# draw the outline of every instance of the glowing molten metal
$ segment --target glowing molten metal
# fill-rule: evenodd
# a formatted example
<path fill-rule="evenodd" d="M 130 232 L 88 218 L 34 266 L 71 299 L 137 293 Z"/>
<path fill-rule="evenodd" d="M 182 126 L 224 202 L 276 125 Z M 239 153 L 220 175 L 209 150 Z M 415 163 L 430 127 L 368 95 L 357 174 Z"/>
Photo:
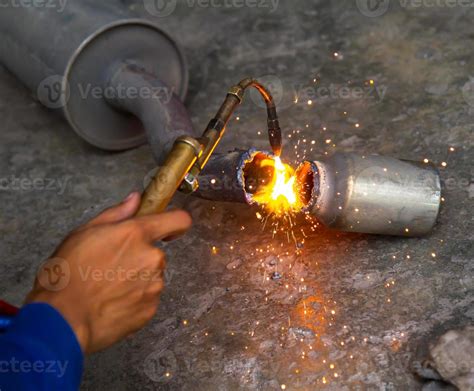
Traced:
<path fill-rule="evenodd" d="M 253 199 L 259 204 L 264 205 L 267 210 L 278 215 L 300 211 L 304 205 L 300 198 L 296 178 L 295 171 L 290 165 L 283 163 L 279 157 L 264 159 L 261 164 L 261 168 L 273 168 L 273 173 L 269 183 L 263 186 L 253 195 Z"/>

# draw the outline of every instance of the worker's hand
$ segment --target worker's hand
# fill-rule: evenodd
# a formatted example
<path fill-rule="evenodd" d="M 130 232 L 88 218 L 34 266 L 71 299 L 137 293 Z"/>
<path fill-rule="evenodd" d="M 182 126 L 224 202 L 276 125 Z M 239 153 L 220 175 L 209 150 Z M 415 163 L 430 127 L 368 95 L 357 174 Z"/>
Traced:
<path fill-rule="evenodd" d="M 43 265 L 39 272 L 33 289 L 26 299 L 26 303 L 41 302 L 50 304 L 60 312 L 72 327 L 84 352 L 89 353 L 103 349 L 143 327 L 156 313 L 160 293 L 163 288 L 163 273 L 165 266 L 165 253 L 152 245 L 157 241 L 178 236 L 190 228 L 192 218 L 184 211 L 173 211 L 155 215 L 133 218 L 139 206 L 141 196 L 137 193 L 132 193 L 123 203 L 105 211 L 86 224 L 71 233 L 58 248 L 51 259 Z"/>

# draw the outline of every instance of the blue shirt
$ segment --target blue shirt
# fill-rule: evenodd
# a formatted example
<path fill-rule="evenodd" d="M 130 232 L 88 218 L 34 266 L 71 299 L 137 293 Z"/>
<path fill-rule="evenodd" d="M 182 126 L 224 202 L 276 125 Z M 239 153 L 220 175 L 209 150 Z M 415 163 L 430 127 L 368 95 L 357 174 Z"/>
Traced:
<path fill-rule="evenodd" d="M 66 391 L 79 389 L 83 368 L 83 354 L 74 332 L 70 326 L 58 311 L 48 304 L 42 303 L 35 303 L 24 306 L 14 318 L 6 332 L 0 334 L 0 391 L 39 390 L 57 390 Z"/>

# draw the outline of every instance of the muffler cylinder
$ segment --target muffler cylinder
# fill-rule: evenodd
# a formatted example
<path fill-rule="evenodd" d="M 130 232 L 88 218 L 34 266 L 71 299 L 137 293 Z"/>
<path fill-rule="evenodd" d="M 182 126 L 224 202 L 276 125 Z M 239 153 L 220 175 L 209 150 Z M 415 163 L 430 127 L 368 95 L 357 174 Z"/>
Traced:
<path fill-rule="evenodd" d="M 167 34 L 148 21 L 135 18 L 117 6 L 94 0 L 65 1 L 61 10 L 49 7 L 31 6 L 16 7 L 10 6 L 2 7 L 0 14 L 0 62 L 21 80 L 38 98 L 44 105 L 52 109 L 61 109 L 68 122 L 83 139 L 100 148 L 108 150 L 121 150 L 137 146 L 146 142 L 146 134 L 139 120 L 125 111 L 118 110 L 107 102 L 107 87 L 111 73 L 116 71 L 118 65 L 125 62 L 139 64 L 147 74 L 153 75 L 183 100 L 186 94 L 188 80 L 186 62 L 180 49 Z M 128 90 L 124 94 L 136 94 L 141 92 Z"/>
<path fill-rule="evenodd" d="M 392 235 L 415 236 L 425 235 L 431 231 L 436 222 L 440 206 L 441 196 L 440 178 L 436 169 L 427 165 L 376 155 L 363 156 L 353 153 L 336 153 L 324 161 L 306 162 L 302 164 L 313 166 L 306 180 L 311 182 L 310 202 L 306 211 L 315 216 L 320 222 L 329 227 L 345 231 Z"/>

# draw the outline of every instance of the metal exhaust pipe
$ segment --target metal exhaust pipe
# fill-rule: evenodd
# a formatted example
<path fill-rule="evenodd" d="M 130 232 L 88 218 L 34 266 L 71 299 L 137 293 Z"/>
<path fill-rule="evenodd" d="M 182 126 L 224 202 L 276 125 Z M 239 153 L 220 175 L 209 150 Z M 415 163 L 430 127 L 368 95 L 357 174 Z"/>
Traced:
<path fill-rule="evenodd" d="M 314 216 L 317 220 L 327 227 L 343 231 L 402 236 L 419 236 L 428 234 L 433 228 L 438 216 L 441 200 L 441 188 L 439 174 L 435 168 L 425 164 L 376 155 L 363 156 L 353 153 L 343 153 L 339 152 L 322 161 L 305 161 L 298 166 L 295 172 L 298 184 L 299 194 L 305 206 L 301 212 Z M 258 160 L 272 156 L 267 152 L 250 150 L 232 152 L 228 155 L 214 156 L 203 172 L 201 179 L 202 187 L 198 192 L 199 196 L 207 199 L 258 204 L 253 198 L 254 193 L 271 178 L 272 172 L 258 172 Z"/>
<path fill-rule="evenodd" d="M 306 212 L 314 216 L 322 223 L 328 227 L 344 231 L 401 236 L 419 236 L 428 234 L 435 225 L 439 213 L 441 198 L 441 188 L 439 174 L 435 168 L 425 164 L 376 155 L 363 156 L 353 153 L 336 153 L 323 161 L 303 162 L 298 169 L 301 181 L 305 184 L 307 205 Z"/>
<path fill-rule="evenodd" d="M 208 163 L 199 176 L 199 187 L 194 194 L 199 197 L 205 199 L 224 202 L 232 202 L 254 204 L 254 202 L 251 195 L 271 177 L 272 173 L 261 169 L 258 162 L 273 155 L 270 152 L 260 151 L 253 149 L 247 150 L 235 150 L 225 154 L 212 154 Z"/>
<path fill-rule="evenodd" d="M 187 113 L 181 102 L 186 95 L 188 80 L 187 67 L 184 55 L 172 38 L 150 22 L 132 17 L 122 9 L 90 0 L 65 2 L 63 10 L 45 7 L 3 7 L 0 16 L 0 61 L 28 87 L 44 105 L 52 109 L 59 109 L 78 135 L 94 146 L 107 150 L 121 150 L 139 146 L 149 139 L 159 164 L 172 143 L 168 140 L 185 134 L 198 136 L 191 126 Z M 159 95 L 160 90 L 165 92 L 168 100 Z"/>

